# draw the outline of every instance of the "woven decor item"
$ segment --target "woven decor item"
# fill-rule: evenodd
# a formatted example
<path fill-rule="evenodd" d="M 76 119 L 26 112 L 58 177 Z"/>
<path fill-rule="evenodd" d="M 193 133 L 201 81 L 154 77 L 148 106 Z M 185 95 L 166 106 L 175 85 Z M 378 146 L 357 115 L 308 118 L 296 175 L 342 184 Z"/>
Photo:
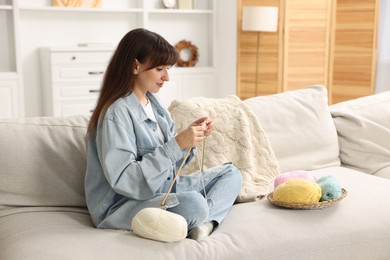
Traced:
<path fill-rule="evenodd" d="M 342 190 L 342 194 L 341 196 L 337 198 L 332 200 L 319 202 L 314 204 L 309 204 L 291 203 L 287 203 L 275 201 L 273 197 L 273 193 L 272 191 L 269 195 L 268 193 L 267 199 L 274 205 L 286 208 L 295 209 L 321 209 L 329 207 L 343 199 L 347 194 L 347 192 L 343 187 Z"/>
<path fill-rule="evenodd" d="M 199 54 L 198 53 L 198 48 L 189 41 L 183 40 L 182 40 L 176 44 L 175 47 L 177 50 L 179 54 L 178 60 L 177 62 L 177 66 L 182 67 L 193 67 L 198 61 Z M 183 59 L 182 52 L 186 50 L 189 52 L 190 56 L 188 59 Z"/>

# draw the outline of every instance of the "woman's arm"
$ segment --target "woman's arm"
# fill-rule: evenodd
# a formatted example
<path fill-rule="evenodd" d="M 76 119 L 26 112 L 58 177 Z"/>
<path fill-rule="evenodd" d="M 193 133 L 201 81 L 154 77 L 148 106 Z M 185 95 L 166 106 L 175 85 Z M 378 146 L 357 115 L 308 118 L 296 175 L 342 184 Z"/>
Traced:
<path fill-rule="evenodd" d="M 99 158 L 106 178 L 115 192 L 128 197 L 140 200 L 144 200 L 152 198 L 156 192 L 171 175 L 176 166 L 176 162 L 182 159 L 183 153 L 178 144 L 174 138 L 169 139 L 166 143 L 151 150 L 141 158 L 136 158 L 139 157 L 137 150 L 136 137 L 132 124 L 123 126 L 111 119 L 105 118 L 102 123 L 102 127 L 98 131 L 96 139 Z"/>

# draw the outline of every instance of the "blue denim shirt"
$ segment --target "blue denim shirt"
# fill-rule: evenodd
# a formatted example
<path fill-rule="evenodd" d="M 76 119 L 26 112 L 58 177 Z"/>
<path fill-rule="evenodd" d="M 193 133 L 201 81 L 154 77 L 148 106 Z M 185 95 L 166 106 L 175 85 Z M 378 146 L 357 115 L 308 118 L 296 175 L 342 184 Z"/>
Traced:
<path fill-rule="evenodd" d="M 164 144 L 160 143 L 156 134 L 157 123 L 149 119 L 134 93 L 119 99 L 111 105 L 104 116 L 100 121 L 95 137 L 90 137 L 88 141 L 87 154 L 87 170 L 85 180 L 85 188 L 87 204 L 93 222 L 97 227 L 106 228 L 117 228 L 130 229 L 130 221 L 140 208 L 150 206 L 158 207 L 172 181 L 177 168 L 181 164 L 186 151 L 182 151 L 175 139 L 174 124 L 169 114 L 160 104 L 153 94 L 147 93 L 149 99 L 156 116 L 157 121 L 165 137 Z M 179 204 L 173 192 L 167 199 L 166 207 L 172 207 Z M 194 154 L 193 150 L 186 163 L 190 161 Z"/>

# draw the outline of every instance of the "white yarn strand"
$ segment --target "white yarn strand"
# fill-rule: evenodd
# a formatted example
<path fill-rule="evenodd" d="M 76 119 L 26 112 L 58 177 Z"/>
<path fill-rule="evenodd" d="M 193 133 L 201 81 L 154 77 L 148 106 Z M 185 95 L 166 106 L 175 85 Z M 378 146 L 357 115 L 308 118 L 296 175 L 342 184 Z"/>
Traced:
<path fill-rule="evenodd" d="M 204 156 L 205 140 L 207 139 L 204 139 L 202 143 L 202 157 L 200 160 L 199 155 L 199 150 L 197 153 L 197 159 L 200 173 L 199 175 L 200 181 L 198 181 L 198 185 L 197 190 L 199 190 L 199 186 L 200 182 L 201 181 L 203 188 L 204 195 L 206 200 L 208 199 L 205 187 L 203 175 L 203 168 Z"/>

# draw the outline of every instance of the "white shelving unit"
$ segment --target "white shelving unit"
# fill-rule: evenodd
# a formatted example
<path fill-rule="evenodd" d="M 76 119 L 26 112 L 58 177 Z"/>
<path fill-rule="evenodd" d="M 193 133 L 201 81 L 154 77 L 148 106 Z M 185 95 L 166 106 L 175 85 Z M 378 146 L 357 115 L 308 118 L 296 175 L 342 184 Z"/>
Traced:
<path fill-rule="evenodd" d="M 24 117 L 24 104 L 23 93 L 22 74 L 20 58 L 20 53 L 18 43 L 18 20 L 19 14 L 13 2 L 9 0 L 0 0 L 0 69 L 0 118 L 9 118 Z"/>
<path fill-rule="evenodd" d="M 153 30 L 158 33 L 162 34 L 172 44 L 176 43 L 175 39 L 180 37 L 181 32 L 184 38 L 186 35 L 189 41 L 193 38 L 201 45 L 206 45 L 213 48 L 206 48 L 213 54 L 216 41 L 216 17 L 215 12 L 216 4 L 216 0 L 193 0 L 195 4 L 194 9 L 168 9 L 164 8 L 161 0 L 115 0 L 117 1 L 102 0 L 102 7 L 98 8 L 78 8 L 70 7 L 64 8 L 51 6 L 52 1 L 42 0 L 12 0 L 15 2 L 19 2 L 18 9 L 23 19 L 24 14 L 34 16 L 46 13 L 58 13 L 57 19 L 61 20 L 60 13 L 69 13 L 74 14 L 73 19 L 77 18 L 77 14 L 94 14 L 98 16 L 99 14 L 114 15 L 119 13 L 128 15 L 129 20 L 135 18 L 136 23 L 129 21 L 129 30 L 138 27 L 142 27 Z M 201 66 L 213 66 L 214 62 L 214 57 L 210 57 L 208 64 L 198 64 Z M 194 27 L 197 35 L 192 35 Z"/>
<path fill-rule="evenodd" d="M 25 83 L 24 90 L 26 97 L 26 116 L 34 116 L 47 115 L 43 107 L 46 88 L 42 87 L 44 80 L 41 76 L 40 56 L 39 51 L 42 47 L 51 48 L 74 48 L 78 43 L 91 42 L 111 43 L 114 48 L 125 33 L 135 28 L 142 27 L 159 33 L 173 45 L 184 39 L 197 46 L 199 51 L 199 60 L 195 67 L 187 68 L 175 67 L 170 70 L 170 82 L 158 93 L 164 106 L 168 106 L 173 99 L 182 99 L 200 95 L 211 97 L 216 97 L 218 93 L 216 86 L 217 76 L 215 71 L 217 38 L 216 21 L 216 0 L 194 0 L 194 9 L 165 9 L 161 0 L 102 0 L 101 7 L 97 8 L 72 8 L 52 7 L 52 0 L 0 0 L 0 17 L 5 12 L 13 14 L 12 20 L 14 24 L 13 32 L 6 32 L 6 36 L 13 34 L 14 41 L 5 50 L 15 49 L 13 57 L 8 63 L 10 68 L 6 73 L 15 73 L 15 80 L 20 88 L 16 87 L 12 94 L 17 96 L 18 109 L 13 108 L 10 116 L 23 116 L 23 90 L 22 77 Z M 2 99 L 3 93 L 0 84 L 0 104 Z M 5 33 L 0 30 L 0 38 Z"/>

